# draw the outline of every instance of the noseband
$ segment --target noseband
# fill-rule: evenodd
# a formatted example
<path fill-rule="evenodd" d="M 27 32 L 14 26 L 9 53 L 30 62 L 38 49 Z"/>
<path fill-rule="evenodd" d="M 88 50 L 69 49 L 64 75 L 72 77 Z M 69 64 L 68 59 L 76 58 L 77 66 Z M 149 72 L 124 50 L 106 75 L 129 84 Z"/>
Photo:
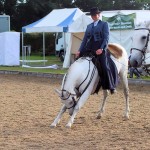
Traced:
<path fill-rule="evenodd" d="M 72 96 L 73 104 L 71 107 L 67 108 L 68 109 L 75 107 L 76 103 L 74 96 L 76 96 L 76 94 L 72 94 L 67 91 L 63 89 L 62 91 L 61 98 L 63 100 L 68 100 L 70 96 Z M 64 97 L 64 96 L 63 92 L 67 92 L 68 93 L 68 97 Z"/>
<path fill-rule="evenodd" d="M 147 36 L 147 38 L 145 46 L 144 45 L 143 49 L 131 48 L 130 55 L 132 52 L 132 50 L 136 50 L 141 52 L 144 58 L 143 57 L 142 63 L 145 59 L 146 49 L 147 49 L 149 40 L 150 33 L 150 29 L 148 28 L 138 28 L 134 30 L 148 30 L 149 32 Z"/>

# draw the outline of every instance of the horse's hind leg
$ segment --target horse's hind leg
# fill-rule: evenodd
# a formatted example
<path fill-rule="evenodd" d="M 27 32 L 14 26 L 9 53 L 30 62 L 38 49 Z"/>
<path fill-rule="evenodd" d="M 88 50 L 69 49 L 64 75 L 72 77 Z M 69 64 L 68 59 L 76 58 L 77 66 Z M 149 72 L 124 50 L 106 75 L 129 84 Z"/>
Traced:
<path fill-rule="evenodd" d="M 103 103 L 102 101 L 101 107 L 97 115 L 97 119 L 100 119 L 101 118 L 103 113 L 104 113 L 106 101 L 108 95 L 108 91 L 106 90 L 103 91 L 103 97 L 104 95 L 103 99 Z"/>
<path fill-rule="evenodd" d="M 127 119 L 129 119 L 129 111 L 130 113 L 129 104 L 129 93 L 128 80 L 126 75 L 125 74 L 121 76 L 122 84 L 123 82 L 124 93 L 126 105 L 124 117 Z"/>
<path fill-rule="evenodd" d="M 59 113 L 52 124 L 49 126 L 52 128 L 56 127 L 56 126 L 59 122 L 63 114 L 66 110 L 67 109 L 65 105 L 63 105 Z"/>

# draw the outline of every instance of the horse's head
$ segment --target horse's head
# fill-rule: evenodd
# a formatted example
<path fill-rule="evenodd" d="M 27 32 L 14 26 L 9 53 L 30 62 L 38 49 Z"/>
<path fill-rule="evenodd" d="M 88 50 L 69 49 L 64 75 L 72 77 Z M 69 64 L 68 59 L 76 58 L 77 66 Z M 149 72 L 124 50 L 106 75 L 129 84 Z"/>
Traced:
<path fill-rule="evenodd" d="M 144 58 L 146 53 L 149 52 L 150 52 L 150 42 L 149 37 L 150 39 L 149 35 L 150 37 L 150 28 L 147 27 L 149 26 L 144 26 L 146 27 L 140 27 L 136 28 L 132 37 L 132 46 L 130 54 L 130 65 L 134 67 L 138 67 L 142 65 L 142 63 L 145 58 Z"/>
<path fill-rule="evenodd" d="M 65 105 L 68 110 L 70 116 L 73 114 L 74 108 L 76 105 L 77 94 L 73 94 L 68 92 L 69 91 L 63 90 L 59 91 L 57 88 L 56 91 L 58 94 L 60 98 L 62 103 L 65 104 Z"/>

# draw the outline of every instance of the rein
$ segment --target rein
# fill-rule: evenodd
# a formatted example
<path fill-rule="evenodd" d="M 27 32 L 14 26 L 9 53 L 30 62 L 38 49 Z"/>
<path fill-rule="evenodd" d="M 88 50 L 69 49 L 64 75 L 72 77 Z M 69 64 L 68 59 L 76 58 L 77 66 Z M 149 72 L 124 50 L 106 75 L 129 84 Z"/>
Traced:
<path fill-rule="evenodd" d="M 87 79 L 90 72 L 90 61 L 92 60 L 89 60 L 85 57 L 86 58 L 82 57 L 82 59 L 85 59 L 89 61 L 89 66 L 88 73 L 86 77 L 80 84 L 76 89 L 79 90 L 80 87 L 85 81 Z"/>
<path fill-rule="evenodd" d="M 92 80 L 95 73 L 96 68 L 95 64 L 94 67 L 92 71 L 90 79 L 88 83 L 85 88 L 81 94 L 82 95 L 86 90 L 90 84 Z M 87 76 L 83 82 L 81 83 L 77 89 L 79 90 L 80 87 L 85 81 L 89 75 L 90 69 L 90 63 L 92 60 L 85 59 L 89 61 L 89 70 Z M 81 96 L 80 95 L 80 97 L 81 97 Z"/>

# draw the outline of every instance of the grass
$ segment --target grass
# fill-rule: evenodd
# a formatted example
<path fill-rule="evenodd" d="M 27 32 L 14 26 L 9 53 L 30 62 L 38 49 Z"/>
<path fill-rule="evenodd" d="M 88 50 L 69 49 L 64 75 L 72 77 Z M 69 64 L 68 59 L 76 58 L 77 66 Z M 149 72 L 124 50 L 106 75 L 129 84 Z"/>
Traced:
<path fill-rule="evenodd" d="M 146 80 L 150 80 L 150 76 L 141 76 L 140 79 Z M 134 75 L 132 79 L 139 79 Z M 129 74 L 128 77 L 129 79 Z"/>
<path fill-rule="evenodd" d="M 53 55 L 49 56 L 46 56 L 45 59 L 46 60 L 48 61 L 44 63 L 42 62 L 29 62 L 25 64 L 33 67 L 37 66 L 35 67 L 40 66 L 50 66 L 55 64 L 59 66 L 59 68 L 58 69 L 44 68 L 40 69 L 36 68 L 28 68 L 22 67 L 22 63 L 20 63 L 20 66 L 0 66 L 0 70 L 9 71 L 13 71 L 28 72 L 33 72 L 48 73 L 58 74 L 62 74 L 66 73 L 67 69 L 62 68 L 63 63 L 60 61 L 59 57 Z M 43 57 L 42 56 L 38 56 L 34 55 L 35 56 L 26 57 L 26 60 L 43 60 Z M 22 60 L 22 56 L 20 59 Z"/>
<path fill-rule="evenodd" d="M 142 76 L 141 79 L 148 80 L 150 80 L 150 76 Z"/>
<path fill-rule="evenodd" d="M 9 71 L 13 71 L 28 72 L 34 72 L 45 73 L 60 74 L 64 74 L 66 73 L 68 69 L 66 69 L 62 68 L 63 64 L 60 60 L 59 57 L 55 56 L 56 55 L 52 55 L 50 56 L 46 56 L 45 59 L 46 60 L 48 61 L 44 63 L 46 64 L 42 63 L 44 62 L 40 63 L 42 62 L 31 63 L 31 62 L 26 64 L 26 65 L 33 66 L 50 66 L 55 64 L 59 66 L 59 68 L 57 69 L 52 69 L 48 68 L 46 69 L 30 68 L 26 68 L 22 67 L 22 64 L 19 65 L 21 66 L 0 66 L 0 70 Z M 43 60 L 43 57 L 38 55 L 34 55 L 32 56 L 30 56 L 30 58 L 28 57 L 25 59 L 30 60 Z M 141 79 L 148 80 L 150 80 L 150 77 L 148 76 L 141 76 Z M 135 75 L 133 78 L 134 79 L 136 79 Z M 22 60 L 22 56 L 20 59 Z"/>

